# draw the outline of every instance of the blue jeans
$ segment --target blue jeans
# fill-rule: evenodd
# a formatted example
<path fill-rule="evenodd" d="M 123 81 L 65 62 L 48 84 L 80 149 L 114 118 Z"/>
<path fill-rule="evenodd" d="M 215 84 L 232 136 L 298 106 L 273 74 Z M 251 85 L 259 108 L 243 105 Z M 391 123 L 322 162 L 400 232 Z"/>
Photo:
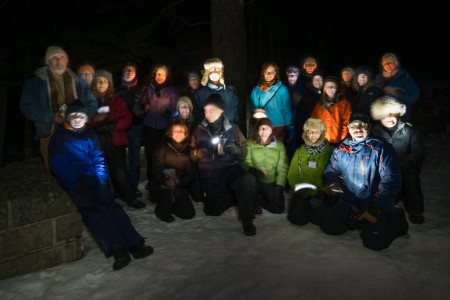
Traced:
<path fill-rule="evenodd" d="M 140 180 L 140 153 L 142 142 L 142 125 L 132 125 L 127 132 L 128 146 L 128 163 L 129 173 L 133 187 L 137 190 L 138 185 Z"/>

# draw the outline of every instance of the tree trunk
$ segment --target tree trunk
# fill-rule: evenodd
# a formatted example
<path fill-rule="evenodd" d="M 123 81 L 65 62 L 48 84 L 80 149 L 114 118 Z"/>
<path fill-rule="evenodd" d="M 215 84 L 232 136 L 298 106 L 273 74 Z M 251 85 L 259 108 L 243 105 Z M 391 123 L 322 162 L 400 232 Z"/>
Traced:
<path fill-rule="evenodd" d="M 244 17 L 244 11 L 243 0 L 211 0 L 211 27 L 213 56 L 221 59 L 225 66 L 224 70 L 225 84 L 234 86 L 240 101 L 240 122 L 239 126 L 245 136 L 247 131 L 247 105 L 249 97 L 249 89 L 247 71 L 247 55 L 246 32 Z"/>

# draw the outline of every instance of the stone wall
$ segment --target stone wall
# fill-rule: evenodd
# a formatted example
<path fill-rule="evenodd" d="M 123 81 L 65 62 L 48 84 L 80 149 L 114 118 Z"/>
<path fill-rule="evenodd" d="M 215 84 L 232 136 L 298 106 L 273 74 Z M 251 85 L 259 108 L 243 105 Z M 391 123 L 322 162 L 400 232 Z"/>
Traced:
<path fill-rule="evenodd" d="M 82 254 L 81 249 L 82 218 L 68 196 L 56 183 L 53 177 L 46 173 L 40 158 L 35 157 L 26 160 L 9 164 L 5 167 L 0 168 L 0 280 L 47 268 L 60 264 L 80 259 Z"/>

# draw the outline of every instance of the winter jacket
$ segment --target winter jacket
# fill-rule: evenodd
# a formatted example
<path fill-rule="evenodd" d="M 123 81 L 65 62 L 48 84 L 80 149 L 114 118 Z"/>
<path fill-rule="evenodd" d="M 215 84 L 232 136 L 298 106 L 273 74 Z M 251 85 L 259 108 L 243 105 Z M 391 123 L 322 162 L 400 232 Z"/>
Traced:
<path fill-rule="evenodd" d="M 65 128 L 64 124 L 60 124 L 57 128 L 50 140 L 49 147 L 49 160 L 52 172 L 60 186 L 66 190 L 71 190 L 81 188 L 85 185 L 90 185 L 95 186 L 98 181 L 109 181 L 109 176 L 108 169 L 103 152 L 100 147 L 100 143 L 97 135 L 93 129 L 87 128 L 80 130 L 73 130 Z"/>
<path fill-rule="evenodd" d="M 311 114 L 311 118 L 320 118 L 327 128 L 327 133 L 326 131 L 325 137 L 329 143 L 336 144 L 344 140 L 348 133 L 348 129 L 347 126 L 352 112 L 352 108 L 350 103 L 346 98 L 341 98 L 339 101 L 327 109 L 319 101 L 315 106 Z"/>
<path fill-rule="evenodd" d="M 401 173 L 396 154 L 392 146 L 384 140 L 374 136 L 369 136 L 361 141 L 354 141 L 348 136 L 339 146 L 334 149 L 328 165 L 324 174 L 324 178 L 326 185 L 335 184 L 341 188 L 343 192 L 339 197 L 339 203 L 345 209 L 349 211 L 353 206 L 358 210 L 365 210 L 372 206 L 387 213 L 391 213 L 395 211 L 394 203 L 401 186 Z"/>
<path fill-rule="evenodd" d="M 236 124 L 232 123 L 224 116 L 223 125 L 224 130 L 222 133 L 228 142 L 237 144 L 241 150 L 239 157 L 229 153 L 222 155 L 217 155 L 217 145 L 212 143 L 213 137 L 218 137 L 209 130 L 207 121 L 203 120 L 195 130 L 191 139 L 191 149 L 192 147 L 191 157 L 193 161 L 198 163 L 198 167 L 200 176 L 200 181 L 203 183 L 217 183 L 222 180 L 221 175 L 224 169 L 231 166 L 241 165 L 247 155 L 247 141 L 239 129 Z M 203 157 L 199 158 L 198 154 L 199 150 L 203 153 Z"/>
<path fill-rule="evenodd" d="M 133 85 L 129 86 L 123 85 L 125 84 L 120 84 L 117 89 L 117 93 L 120 97 L 125 103 L 128 109 L 131 113 L 133 117 L 133 125 L 138 125 L 142 124 L 142 120 L 137 116 L 133 113 L 134 105 L 135 107 L 136 103 L 139 99 L 140 95 L 142 91 L 142 87 L 141 86 L 137 84 L 137 80 L 136 80 Z"/>
<path fill-rule="evenodd" d="M 25 117 L 33 122 L 36 130 L 36 139 L 50 135 L 54 128 L 54 113 L 52 112 L 52 108 L 50 96 L 50 89 L 49 80 L 47 72 L 47 66 L 34 71 L 35 76 L 25 81 L 22 91 L 20 103 L 20 108 Z M 74 72 L 69 69 L 65 69 L 75 81 L 73 85 L 75 90 L 73 91 L 74 97 L 83 103 L 88 112 L 89 121 L 95 115 L 97 108 L 97 102 L 88 85 L 83 79 L 77 76 Z"/>
<path fill-rule="evenodd" d="M 318 188 L 324 187 L 323 173 L 329 161 L 331 153 L 333 148 L 329 145 L 321 152 L 315 156 L 307 151 L 304 144 L 301 147 L 296 150 L 292 158 L 288 172 L 287 178 L 289 182 L 290 186 L 294 188 L 296 184 L 303 183 L 309 183 L 314 185 Z M 309 164 L 314 161 L 316 164 Z"/>
<path fill-rule="evenodd" d="M 188 187 L 194 178 L 196 170 L 190 156 L 190 145 L 186 143 L 179 146 L 173 146 L 174 142 L 168 139 L 159 144 L 153 151 L 152 166 L 152 180 L 156 181 L 159 185 L 163 185 L 166 180 L 166 174 L 163 173 L 164 169 L 175 169 L 176 176 L 179 181 L 178 185 Z"/>
<path fill-rule="evenodd" d="M 259 84 L 252 89 L 251 95 L 251 99 L 250 104 L 251 112 L 258 108 L 264 109 L 267 113 L 269 119 L 273 122 L 273 127 L 282 126 L 288 126 L 292 125 L 292 117 L 290 97 L 288 88 L 279 80 L 266 91 L 262 91 Z"/>
<path fill-rule="evenodd" d="M 125 103 L 119 95 L 115 95 L 111 100 L 108 106 L 110 107 L 110 117 L 106 119 L 114 122 L 113 137 L 113 146 L 128 146 L 128 141 L 126 133 L 132 124 L 132 116 L 127 107 Z M 104 122 L 95 122 L 93 119 L 90 125 L 93 129 L 98 125 Z M 99 107 L 104 105 L 99 103 Z"/>
<path fill-rule="evenodd" d="M 256 141 L 252 141 L 247 144 L 247 151 L 248 151 L 244 166 L 247 170 L 252 167 L 258 170 L 266 169 L 267 175 L 259 179 L 262 183 L 274 183 L 284 187 L 286 183 L 286 179 L 288 168 L 288 160 L 283 142 L 274 137 L 271 143 L 265 146 L 260 144 Z"/>
<path fill-rule="evenodd" d="M 373 127 L 372 132 L 375 135 L 383 138 L 392 145 L 400 161 L 405 160 L 410 160 L 417 166 L 421 168 L 422 164 L 425 159 L 425 148 L 422 140 L 419 134 L 411 124 L 398 120 L 397 130 L 391 135 L 382 125 L 383 124 L 378 123 Z"/>
<path fill-rule="evenodd" d="M 225 102 L 225 107 L 224 114 L 228 119 L 231 123 L 232 122 L 238 125 L 240 120 L 239 115 L 239 107 L 240 103 L 234 87 L 232 86 L 223 86 L 225 85 L 217 86 L 209 82 L 206 87 L 201 87 L 195 91 L 192 99 L 193 103 L 193 113 L 196 120 L 204 120 L 204 103 L 206 99 L 212 94 L 219 94 Z"/>
<path fill-rule="evenodd" d="M 357 91 L 353 91 L 349 93 L 348 98 L 351 103 L 352 107 L 352 113 L 358 112 L 366 114 L 368 116 L 370 116 L 370 112 L 371 104 L 377 99 L 383 95 L 383 91 L 373 85 L 369 87 L 360 87 Z"/>
<path fill-rule="evenodd" d="M 395 75 L 389 78 L 385 78 L 382 74 L 378 74 L 375 81 L 374 85 L 384 90 L 384 88 L 388 86 L 396 89 L 396 95 L 386 94 L 385 95 L 394 97 L 402 103 L 406 105 L 407 109 L 406 114 L 403 116 L 404 120 L 409 121 L 411 117 L 411 110 L 413 105 L 419 100 L 420 94 L 420 90 L 417 84 L 411 75 L 404 69 L 400 67 Z"/>
<path fill-rule="evenodd" d="M 167 84 L 160 88 L 159 93 L 159 97 L 156 91 L 157 86 L 152 83 L 146 88 L 147 92 L 147 98 L 149 106 L 150 107 L 144 120 L 144 125 L 156 129 L 166 129 L 173 116 L 177 114 L 176 105 L 177 101 L 179 97 L 179 94 L 176 88 L 171 85 Z"/>

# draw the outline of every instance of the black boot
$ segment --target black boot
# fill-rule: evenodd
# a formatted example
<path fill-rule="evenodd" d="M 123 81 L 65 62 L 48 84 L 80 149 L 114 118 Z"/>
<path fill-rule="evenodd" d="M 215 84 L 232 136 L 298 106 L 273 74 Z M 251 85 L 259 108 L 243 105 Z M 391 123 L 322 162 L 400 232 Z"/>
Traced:
<path fill-rule="evenodd" d="M 147 245 L 145 245 L 143 241 L 136 246 L 131 249 L 130 252 L 136 260 L 137 259 L 141 259 L 146 257 L 150 255 L 154 252 L 154 250 L 151 246 Z"/>
<path fill-rule="evenodd" d="M 243 231 L 246 236 L 251 236 L 256 234 L 256 227 L 254 225 L 252 220 L 245 220 L 247 221 L 243 221 Z"/>
<path fill-rule="evenodd" d="M 128 206 L 138 209 L 141 209 L 145 207 L 146 206 L 145 203 L 137 199 L 133 199 L 135 200 L 132 200 L 128 202 L 127 203 Z"/>
<path fill-rule="evenodd" d="M 113 254 L 115 261 L 113 264 L 113 270 L 115 271 L 121 269 L 125 267 L 130 263 L 131 259 L 128 252 L 126 248 L 121 248 L 113 252 Z"/>

